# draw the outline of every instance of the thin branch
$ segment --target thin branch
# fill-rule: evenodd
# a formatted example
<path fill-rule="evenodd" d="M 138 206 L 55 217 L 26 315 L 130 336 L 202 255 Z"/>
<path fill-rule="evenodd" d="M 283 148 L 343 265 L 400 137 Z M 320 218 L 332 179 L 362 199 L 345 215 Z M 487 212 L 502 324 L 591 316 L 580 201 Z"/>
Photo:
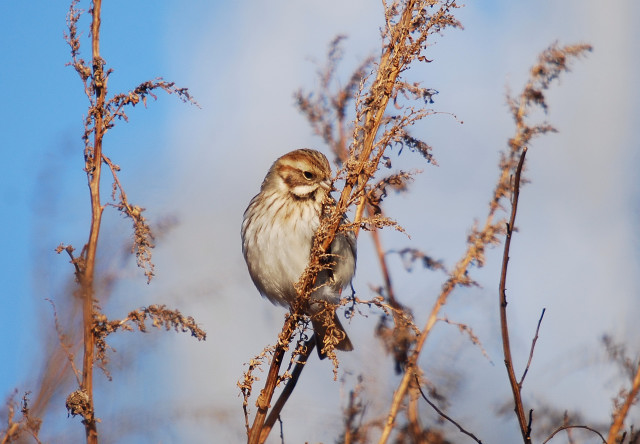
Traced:
<path fill-rule="evenodd" d="M 55 250 L 59 255 L 62 251 L 66 251 L 70 258 L 70 263 L 74 265 L 75 271 L 75 276 L 76 282 L 80 282 L 81 277 L 83 272 L 82 264 L 83 258 L 81 257 L 74 257 L 73 253 L 74 249 L 71 245 L 65 245 L 62 242 Z"/>
<path fill-rule="evenodd" d="M 469 276 L 467 272 L 470 266 L 475 263 L 479 266 L 484 263 L 484 251 L 487 245 L 498 243 L 497 236 L 500 232 L 493 220 L 499 205 L 493 205 L 494 201 L 499 200 L 498 194 L 502 188 L 498 186 L 495 191 L 493 200 L 482 231 L 474 230 L 468 239 L 466 252 L 450 273 L 448 279 L 443 285 L 440 293 L 433 306 L 425 326 L 418 336 L 415 346 L 408 358 L 406 364 L 406 369 L 402 379 L 394 394 L 379 442 L 379 444 L 386 443 L 394 426 L 395 420 L 406 394 L 420 354 L 426 340 L 438 319 L 438 314 L 452 292 L 457 286 L 469 286 L 475 283 Z M 505 174 L 503 169 L 501 173 L 501 179 Z M 502 168 L 509 168 L 508 164 Z"/>
<path fill-rule="evenodd" d="M 396 298 L 387 264 L 384 249 L 379 234 L 379 230 L 375 229 L 370 232 L 376 251 L 384 281 L 386 296 L 391 306 L 398 309 L 403 308 Z M 367 211 L 371 217 L 372 213 L 373 213 L 370 206 L 367 206 Z"/>
<path fill-rule="evenodd" d="M 528 361 L 526 367 L 520 380 L 518 385 L 522 390 L 523 383 L 526 376 L 530 367 L 532 360 L 536 343 L 539 336 L 539 332 L 542 321 L 547 308 L 543 308 L 541 315 L 539 319 L 533 340 L 531 346 Z"/>
<path fill-rule="evenodd" d="M 416 384 L 424 400 L 442 417 L 457 427 L 459 431 L 463 433 L 471 438 L 479 444 L 482 444 L 482 441 L 479 439 L 472 433 L 463 428 L 462 426 L 450 417 L 443 412 L 432 402 L 431 402 L 422 389 L 420 383 L 418 376 L 414 375 L 415 376 Z"/>
<path fill-rule="evenodd" d="M 144 208 L 129 203 L 126 193 L 117 175 L 121 168 L 112 162 L 104 153 L 102 157 L 103 162 L 108 166 L 112 174 L 113 180 L 113 187 L 112 198 L 115 200 L 116 189 L 119 191 L 119 203 L 115 206 L 124 216 L 130 218 L 133 222 L 134 240 L 132 245 L 131 252 L 135 253 L 137 266 L 143 270 L 147 279 L 148 284 L 154 275 L 154 265 L 151 261 L 152 257 L 152 249 L 155 247 L 154 242 L 155 238 L 145 217 L 143 216 Z"/>
<path fill-rule="evenodd" d="M 295 387 L 302 371 L 308 359 L 316 344 L 315 334 L 302 345 L 302 352 L 298 356 L 296 364 L 293 371 L 277 401 L 269 413 L 262 430 L 259 443 L 265 442 L 268 435 L 275 424 L 276 421 L 279 420 L 281 411 Z"/>
<path fill-rule="evenodd" d="M 421 424 L 419 416 L 419 398 L 416 390 L 412 386 L 406 414 L 407 418 L 407 430 L 409 434 L 412 438 L 414 442 L 420 442 L 423 431 L 423 427 Z"/>
<path fill-rule="evenodd" d="M 521 174 L 527 151 L 527 147 L 524 147 L 518 165 L 513 183 L 512 208 L 509 222 L 507 224 L 507 232 L 505 241 L 499 290 L 500 298 L 500 315 L 504 360 L 512 390 L 515 406 L 515 410 L 518 420 L 524 443 L 527 444 L 531 443 L 530 429 L 528 427 L 521 396 L 521 388 L 516 380 L 510 346 L 508 325 L 506 311 L 507 304 L 506 295 L 506 279 L 509 257 L 509 251 L 517 210 Z"/>
<path fill-rule="evenodd" d="M 249 431 L 248 444 L 260 444 L 262 437 L 262 431 L 264 427 L 268 409 L 276 387 L 279 381 L 278 375 L 283 359 L 296 327 L 299 317 L 296 313 L 288 315 L 279 336 L 278 342 L 275 348 L 272 358 L 264 388 L 262 389 L 256 402 L 257 410 L 253 423 Z"/>
<path fill-rule="evenodd" d="M 372 163 L 371 158 L 375 148 L 381 146 L 376 141 L 378 131 L 384 120 L 384 115 L 389 101 L 396 93 L 396 82 L 400 74 L 413 60 L 419 56 L 427 38 L 432 32 L 438 32 L 447 26 L 460 26 L 448 10 L 456 7 L 453 0 L 444 1 L 439 10 L 430 17 L 424 17 L 428 6 L 417 0 L 408 0 L 397 22 L 387 29 L 388 42 L 378 64 L 377 74 L 370 88 L 366 99 L 362 117 L 361 126 L 354 131 L 355 140 L 352 155 L 355 162 L 347 177 L 335 210 L 335 214 L 326 228 L 326 233 L 318 249 L 322 252 L 326 252 L 334 237 L 343 215 L 355 196 L 359 201 L 353 223 L 358 225 L 363 214 L 366 201 L 364 187 L 375 171 L 384 150 L 384 144 Z M 313 284 L 308 278 L 301 287 L 310 289 Z M 414 21 L 414 14 L 419 15 L 422 21 Z M 418 34 L 416 39 L 409 36 L 414 32 Z M 312 265 L 320 259 L 312 257 Z"/>
<path fill-rule="evenodd" d="M 607 443 L 603 435 L 598 431 L 588 426 L 582 425 L 562 425 L 552 432 L 550 436 L 541 443 L 546 444 L 558 433 L 564 430 L 577 429 L 584 429 L 590 431 L 595 434 L 601 439 L 602 443 Z"/>
<path fill-rule="evenodd" d="M 102 214 L 103 210 L 100 197 L 100 188 L 102 157 L 102 146 L 104 129 L 104 108 L 107 90 L 106 85 L 106 78 L 103 71 L 104 62 L 100 55 L 100 40 L 101 0 L 94 0 L 91 11 L 92 17 L 91 27 L 92 45 L 92 58 L 91 89 L 96 97 L 90 113 L 93 120 L 93 147 L 87 147 L 86 161 L 92 213 L 89 239 L 83 251 L 85 269 L 80 283 L 81 287 L 83 304 L 83 340 L 84 346 L 82 380 L 80 391 L 86 395 L 86 413 L 83 421 L 85 428 L 87 444 L 98 444 L 98 435 L 94 411 L 93 396 L 93 370 L 95 347 L 95 338 L 93 334 L 94 297 L 95 291 L 94 287 L 96 256 Z"/>

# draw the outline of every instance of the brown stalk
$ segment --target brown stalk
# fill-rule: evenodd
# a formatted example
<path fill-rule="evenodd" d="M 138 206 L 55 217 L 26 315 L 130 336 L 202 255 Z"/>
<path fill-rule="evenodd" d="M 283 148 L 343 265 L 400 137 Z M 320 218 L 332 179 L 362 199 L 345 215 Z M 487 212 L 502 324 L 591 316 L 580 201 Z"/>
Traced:
<path fill-rule="evenodd" d="M 559 427 L 551 433 L 549 437 L 542 442 L 542 444 L 546 444 L 548 442 L 558 433 L 564 430 L 569 431 L 573 429 L 582 429 L 587 430 L 593 433 L 599 437 L 603 444 L 607 444 L 607 442 L 600 432 L 593 428 L 585 425 L 564 425 Z"/>
<path fill-rule="evenodd" d="M 395 293 L 392 284 L 391 279 L 386 260 L 384 248 L 383 248 L 378 229 L 373 229 L 371 232 L 372 241 L 373 240 L 385 285 L 386 295 L 389 301 L 390 305 L 394 308 L 402 309 L 403 308 L 395 297 Z M 370 206 L 367 206 L 367 212 L 370 216 L 372 213 Z"/>
<path fill-rule="evenodd" d="M 293 371 L 277 401 L 269 413 L 262 430 L 259 443 L 265 442 L 271 430 L 280 416 L 281 411 L 295 387 L 302 371 L 308 359 L 316 344 L 316 339 L 314 334 L 303 346 L 303 352 L 298 355 L 296 364 Z"/>
<path fill-rule="evenodd" d="M 85 428 L 87 444 L 97 444 L 98 436 L 95 418 L 93 398 L 93 369 L 95 345 L 95 339 L 93 333 L 93 323 L 94 285 L 96 254 L 103 208 L 100 198 L 100 186 L 102 159 L 102 142 L 104 131 L 103 121 L 106 92 L 106 80 L 102 69 L 103 61 L 100 56 L 100 24 L 101 0 L 93 0 L 91 32 L 92 38 L 92 81 L 94 85 L 95 101 L 92 111 L 94 122 L 93 130 L 94 136 L 94 143 L 91 161 L 87 165 L 87 173 L 90 193 L 92 217 L 88 243 L 85 248 L 84 267 L 80 284 L 81 288 L 83 305 L 83 338 L 84 342 L 82 380 L 81 388 L 88 397 L 88 412 L 83 421 Z"/>
<path fill-rule="evenodd" d="M 506 226 L 506 234 L 499 289 L 500 301 L 500 312 L 501 330 L 503 346 L 504 360 L 512 390 L 515 406 L 515 411 L 523 438 L 524 444 L 531 443 L 531 432 L 530 425 L 527 421 L 525 414 L 521 396 L 521 387 L 516 378 L 513 367 L 513 363 L 510 346 L 508 324 L 506 310 L 507 305 L 506 294 L 506 279 L 509 257 L 509 251 L 517 210 L 521 173 L 528 147 L 524 147 L 517 167 L 513 185 L 513 192 L 511 202 L 512 207 L 511 212 L 510 219 Z"/>
<path fill-rule="evenodd" d="M 85 126 L 83 135 L 85 164 L 91 204 L 91 220 L 88 240 L 78 257 L 74 257 L 72 247 L 60 244 L 55 252 L 67 251 L 74 267 L 82 309 L 83 355 L 81 372 L 76 371 L 71 350 L 65 345 L 56 319 L 56 325 L 61 343 L 79 380 L 79 388 L 68 396 L 66 406 L 72 416 L 81 415 L 85 430 L 87 444 L 97 444 L 98 436 L 93 397 L 93 370 L 96 363 L 109 376 L 107 369 L 107 335 L 119 329 L 132 330 L 127 322 L 137 325 L 139 330 L 144 331 L 144 321 L 148 318 L 153 319 L 153 325 L 190 333 L 199 340 L 204 340 L 207 334 L 198 326 L 193 318 L 184 316 L 177 310 L 170 310 L 163 306 L 154 306 L 132 311 L 124 321 L 110 321 L 98 310 L 96 293 L 96 263 L 102 215 L 107 204 L 102 205 L 100 188 L 103 162 L 110 168 L 114 179 L 113 196 L 115 201 L 116 190 L 120 190 L 120 204 L 114 206 L 134 221 L 134 245 L 138 266 L 145 269 L 148 280 L 153 276 L 153 265 L 150 261 L 153 235 L 147 222 L 141 214 L 144 209 L 128 203 L 126 195 L 116 173 L 119 169 L 103 152 L 103 139 L 107 131 L 114 126 L 114 118 L 128 120 L 123 108 L 127 105 L 135 106 L 139 101 L 146 105 L 147 96 L 155 97 L 152 90 L 161 89 L 170 94 L 176 93 L 182 101 L 196 104 L 186 88 L 177 88 L 174 83 L 158 79 L 144 82 L 127 94 L 118 94 L 107 102 L 107 82 L 110 70 L 105 72 L 105 63 L 100 53 L 101 0 L 91 0 L 91 66 L 80 58 L 80 40 L 77 24 L 82 12 L 76 8 L 79 0 L 72 0 L 67 18 L 68 30 L 64 37 L 71 48 L 71 64 L 82 79 L 85 92 L 90 104 L 84 122 Z"/>
<path fill-rule="evenodd" d="M 631 407 L 637 399 L 640 389 L 640 362 L 637 366 L 636 372 L 632 382 L 632 387 L 625 399 L 624 403 L 620 407 L 615 413 L 613 422 L 609 430 L 607 441 L 607 444 L 615 444 L 619 433 L 623 426 L 624 421 Z"/>
<path fill-rule="evenodd" d="M 418 392 L 417 388 L 412 385 L 410 389 L 409 399 L 408 404 L 407 410 L 408 430 L 409 434 L 415 442 L 420 442 L 423 431 L 419 416 L 419 399 Z"/>
<path fill-rule="evenodd" d="M 460 432 L 468 436 L 478 443 L 482 444 L 482 441 L 476 437 L 473 433 L 469 432 L 463 428 L 460 424 L 447 415 L 434 404 L 426 395 L 422 389 L 420 383 L 419 379 L 416 374 L 415 380 L 417 387 L 424 400 L 443 418 L 451 423 L 457 427 Z"/>
<path fill-rule="evenodd" d="M 279 371 L 286 351 L 293 335 L 299 317 L 294 314 L 289 315 L 285 321 L 272 357 L 266 381 L 265 386 L 261 391 L 256 403 L 257 409 L 253 424 L 249 431 L 248 444 L 258 444 L 267 439 L 268 431 L 263 437 L 263 431 L 268 410 L 276 387 L 279 381 Z"/>
<path fill-rule="evenodd" d="M 546 308 L 543 308 L 540 318 L 539 318 L 534 337 L 532 340 L 529 356 L 525 369 L 519 382 L 518 383 L 518 387 L 522 388 L 524 380 L 530 368 L 534 352 L 535 346 L 539 336 L 539 332 L 542 320 L 543 320 L 545 312 L 546 312 Z"/>
<path fill-rule="evenodd" d="M 406 370 L 400 383 L 394 394 L 387 418 L 380 438 L 378 442 L 381 444 L 386 443 L 394 426 L 395 420 L 408 389 L 411 379 L 416 376 L 415 369 L 419 354 L 428 335 L 437 321 L 439 312 L 441 308 L 445 303 L 451 291 L 455 288 L 456 282 L 461 282 L 462 277 L 472 260 L 472 258 L 468 253 L 465 257 L 456 267 L 451 278 L 448 279 L 433 307 L 426 325 L 419 336 L 414 349 L 407 361 L 406 366 Z"/>
<path fill-rule="evenodd" d="M 381 124 L 389 101 L 392 96 L 398 76 L 408 61 L 404 59 L 408 50 L 408 37 L 412 15 L 419 1 L 413 0 L 407 2 L 398 23 L 389 29 L 390 34 L 389 41 L 379 62 L 377 75 L 370 89 L 369 99 L 371 104 L 365 114 L 363 127 L 364 133 L 357 156 L 357 165 L 347 178 L 335 211 L 344 214 L 352 198 L 353 189 L 358 185 L 358 192 L 362 192 L 370 176 L 364 170 L 376 145 L 375 139 Z M 328 228 L 328 234 L 322 244 L 321 251 L 325 253 L 334 238 L 341 220 L 340 218 L 336 218 Z M 366 196 L 362 193 L 353 222 L 357 226 L 361 220 L 366 202 Z M 314 257 L 317 266 L 320 257 Z"/>

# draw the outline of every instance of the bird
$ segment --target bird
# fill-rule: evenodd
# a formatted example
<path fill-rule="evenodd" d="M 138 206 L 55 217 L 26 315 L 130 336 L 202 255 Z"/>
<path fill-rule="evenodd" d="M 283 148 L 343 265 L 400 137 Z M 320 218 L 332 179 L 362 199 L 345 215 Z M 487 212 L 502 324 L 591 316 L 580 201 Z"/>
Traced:
<path fill-rule="evenodd" d="M 336 204 L 329 194 L 332 188 L 330 165 L 325 155 L 318 151 L 304 148 L 292 151 L 280 157 L 272 164 L 263 181 L 259 193 L 252 198 L 244 213 L 241 231 L 242 251 L 251 278 L 261 295 L 274 304 L 292 307 L 299 297 L 294 285 L 300 278 L 309 263 L 314 234 L 319 226 L 324 204 Z M 325 269 L 318 272 L 314 288 L 310 295 L 310 302 L 304 306 L 304 313 L 310 317 L 315 334 L 318 353 L 321 359 L 325 358 L 325 338 L 327 333 L 328 315 L 332 318 L 334 329 L 332 336 L 339 338 L 335 350 L 353 351 L 353 345 L 336 314 L 335 305 L 339 303 L 343 288 L 349 285 L 355 273 L 356 263 L 356 237 L 352 230 L 339 230 L 328 249 L 328 262 Z M 348 223 L 348 219 L 344 216 L 341 224 Z M 325 301 L 335 306 L 327 305 L 321 301 Z"/>

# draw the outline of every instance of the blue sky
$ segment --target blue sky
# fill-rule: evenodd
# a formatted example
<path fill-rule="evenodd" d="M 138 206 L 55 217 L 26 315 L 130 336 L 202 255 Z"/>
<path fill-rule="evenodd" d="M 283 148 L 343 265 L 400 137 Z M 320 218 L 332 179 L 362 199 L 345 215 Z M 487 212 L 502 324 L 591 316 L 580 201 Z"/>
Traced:
<path fill-rule="evenodd" d="M 328 42 L 338 33 L 347 35 L 342 77 L 363 58 L 379 50 L 380 3 L 362 0 L 351 2 L 249 2 L 244 4 L 204 2 L 104 2 L 101 53 L 114 72 L 108 82 L 111 93 L 128 90 L 145 80 L 160 76 L 189 88 L 203 108 L 191 107 L 159 92 L 159 101 L 131 110 L 129 123 L 120 123 L 107 136 L 104 149 L 123 169 L 121 176 L 131 201 L 146 208 L 151 221 L 174 219 L 177 225 L 159 240 L 155 255 L 157 278 L 147 286 L 134 261 L 121 259 L 130 235 L 128 223 L 113 213 L 106 216 L 102 242 L 101 268 L 117 277 L 104 310 L 116 318 L 137 307 L 159 301 L 196 317 L 210 334 L 206 344 L 172 333 L 122 334 L 114 338 L 113 383 L 98 377 L 97 407 L 108 442 L 205 442 L 212 433 L 233 442 L 243 439 L 243 420 L 236 385 L 245 363 L 273 340 L 284 312 L 260 299 L 249 281 L 240 253 L 239 230 L 243 210 L 275 157 L 303 145 L 325 149 L 294 107 L 293 91 L 315 87 L 315 61 L 322 63 Z M 542 306 L 548 308 L 532 369 L 527 379 L 529 403 L 548 401 L 562 409 L 583 408 L 590 420 L 607 423 L 610 401 L 620 386 L 614 370 L 604 362 L 598 338 L 606 332 L 627 343 L 631 353 L 638 355 L 640 190 L 637 178 L 639 62 L 638 6 L 629 0 L 604 9 L 597 1 L 529 2 L 495 1 L 468 5 L 457 14 L 466 30 L 447 30 L 426 53 L 434 62 L 409 71 L 408 78 L 438 90 L 435 109 L 455 113 L 464 124 L 440 115 L 419 123 L 414 132 L 433 146 L 440 167 L 429 167 L 412 155 L 395 159 L 396 166 L 423 170 L 409 195 L 389 198 L 387 209 L 406 228 L 412 239 L 388 231 L 383 238 L 389 249 L 412 245 L 453 264 L 462 252 L 473 218 L 483 218 L 497 172 L 498 153 L 513 132 L 504 97 L 506 85 L 518 92 L 538 52 L 553 43 L 591 42 L 595 49 L 549 92 L 549 119 L 560 131 L 535 142 L 528 156 L 530 183 L 521 194 L 519 230 L 513 245 L 509 287 L 516 359 L 524 360 Z M 86 240 L 89 209 L 80 138 L 86 101 L 62 37 L 68 5 L 63 2 L 0 3 L 0 95 L 0 150 L 4 164 L 0 196 L 4 252 L 0 276 L 0 349 L 6 358 L 0 369 L 1 394 L 31 389 L 41 366 L 42 338 L 54 335 L 48 297 L 60 302 L 68 295 L 72 270 L 67 258 L 52 251 L 61 241 L 80 249 Z M 495 303 L 500 251 L 492 251 L 486 268 L 475 273 L 483 288 L 456 292 L 445 312 L 449 318 L 472 325 L 496 365 L 491 365 L 453 329 L 439 325 L 425 351 L 423 366 L 432 380 L 444 383 L 447 368 L 473 369 L 475 378 L 459 380 L 452 412 L 489 443 L 516 431 L 513 420 L 479 418 L 473 412 L 493 409 L 509 395 L 501 360 Z M 382 413 L 395 386 L 392 366 L 380 368 L 380 346 L 372 337 L 376 314 L 347 325 L 357 349 L 344 357 L 340 382 L 332 382 L 330 366 L 316 363 L 304 373 L 285 420 L 285 436 L 295 441 L 333 441 L 343 397 L 360 371 L 366 373 L 371 414 Z M 413 308 L 420 326 L 443 279 L 434 273 L 404 273 L 399 260 L 390 260 L 397 292 Z M 368 285 L 379 283 L 369 238 L 361 237 L 356 287 L 362 297 L 369 295 Z M 68 418 L 60 401 L 43 425 L 43 436 L 83 436 L 79 421 Z M 137 418 L 137 422 L 114 434 L 113 424 L 122 424 L 124 416 Z M 311 425 L 297 420 L 297 410 L 321 418 Z M 82 24 L 85 58 L 89 58 L 86 16 Z M 154 435 L 136 434 L 160 423 Z M 149 401 L 157 406 L 152 412 L 144 409 Z"/>

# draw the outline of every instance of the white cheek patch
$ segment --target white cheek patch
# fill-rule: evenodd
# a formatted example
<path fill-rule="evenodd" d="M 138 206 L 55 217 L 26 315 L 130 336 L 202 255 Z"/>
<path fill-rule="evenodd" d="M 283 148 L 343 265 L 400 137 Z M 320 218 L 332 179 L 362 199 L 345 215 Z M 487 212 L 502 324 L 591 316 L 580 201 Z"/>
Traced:
<path fill-rule="evenodd" d="M 318 185 L 316 184 L 310 184 L 308 185 L 298 185 L 292 188 L 291 192 L 295 195 L 301 197 L 307 196 L 308 195 L 317 189 Z"/>

